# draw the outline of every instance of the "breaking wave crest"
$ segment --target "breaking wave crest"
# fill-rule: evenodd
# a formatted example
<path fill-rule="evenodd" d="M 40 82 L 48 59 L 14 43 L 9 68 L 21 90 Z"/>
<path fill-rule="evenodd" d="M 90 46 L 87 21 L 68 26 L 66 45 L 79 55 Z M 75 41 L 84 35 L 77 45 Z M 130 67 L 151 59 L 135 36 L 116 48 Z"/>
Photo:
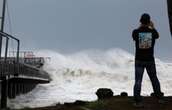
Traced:
<path fill-rule="evenodd" d="M 89 50 L 76 53 L 72 54 L 61 54 L 56 52 L 50 51 L 41 51 L 37 52 L 37 56 L 51 57 L 51 60 L 46 62 L 43 69 L 47 71 L 52 79 L 52 83 L 44 85 L 39 85 L 31 92 L 25 95 L 17 96 L 15 100 L 10 100 L 10 107 L 15 108 L 32 107 L 36 107 L 52 105 L 59 103 L 70 102 L 77 100 L 88 100 L 88 101 L 97 99 L 95 93 L 98 88 L 111 88 L 114 92 L 115 95 L 117 95 L 124 91 L 128 92 L 129 95 L 132 95 L 134 80 L 134 56 L 131 54 L 121 49 L 111 49 L 106 51 L 96 50 Z M 163 92 L 167 95 L 172 95 L 172 83 L 171 78 L 172 80 L 172 74 L 170 74 L 172 71 L 172 64 L 163 62 L 156 58 L 157 68 L 157 73 L 160 80 Z M 148 95 L 152 92 L 152 88 L 149 79 L 145 73 L 145 77 L 143 81 L 142 94 L 144 95 Z"/>

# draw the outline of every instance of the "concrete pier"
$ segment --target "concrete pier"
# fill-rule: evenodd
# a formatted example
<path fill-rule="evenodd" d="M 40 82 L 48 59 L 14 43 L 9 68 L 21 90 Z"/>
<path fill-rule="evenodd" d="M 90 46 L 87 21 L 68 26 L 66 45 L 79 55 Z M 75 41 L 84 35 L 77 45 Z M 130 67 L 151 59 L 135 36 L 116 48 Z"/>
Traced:
<path fill-rule="evenodd" d="M 8 98 L 12 99 L 16 97 L 18 95 L 25 94 L 31 91 L 35 88 L 37 84 L 44 84 L 49 83 L 51 79 L 50 80 L 49 74 L 39 68 L 35 67 L 31 65 L 21 63 L 17 64 L 9 62 L 3 63 L 5 62 L 0 62 L 0 84 L 1 92 L 0 90 L 1 100 L 1 108 L 6 108 L 7 106 L 7 100 Z"/>

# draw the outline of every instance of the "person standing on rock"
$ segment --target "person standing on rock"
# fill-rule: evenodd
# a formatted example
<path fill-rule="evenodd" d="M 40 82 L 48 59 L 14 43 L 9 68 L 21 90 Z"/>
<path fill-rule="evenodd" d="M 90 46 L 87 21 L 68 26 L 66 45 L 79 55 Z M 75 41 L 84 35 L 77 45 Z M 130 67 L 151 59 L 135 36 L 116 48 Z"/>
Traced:
<path fill-rule="evenodd" d="M 147 72 L 152 84 L 155 96 L 160 99 L 162 99 L 163 93 L 161 92 L 160 83 L 157 77 L 156 67 L 155 63 L 154 54 L 154 47 L 156 39 L 160 38 L 159 37 L 159 35 L 157 31 L 154 27 L 154 25 L 149 14 L 145 13 L 141 16 L 140 20 L 140 24 L 141 23 L 139 28 L 134 30 L 132 33 L 132 37 L 135 42 L 135 46 L 136 50 L 135 55 L 135 77 L 134 94 L 134 98 L 136 106 L 142 106 L 142 98 L 140 94 L 141 92 L 141 87 L 144 70 L 146 67 Z"/>

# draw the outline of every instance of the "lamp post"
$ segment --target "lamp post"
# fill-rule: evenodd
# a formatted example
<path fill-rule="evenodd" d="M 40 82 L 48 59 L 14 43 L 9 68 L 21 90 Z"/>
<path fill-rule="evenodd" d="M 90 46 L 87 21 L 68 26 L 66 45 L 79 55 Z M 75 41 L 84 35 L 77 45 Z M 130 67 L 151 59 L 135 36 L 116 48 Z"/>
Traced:
<path fill-rule="evenodd" d="M 4 29 L 5 19 L 6 5 L 6 0 L 3 0 L 2 14 L 2 17 L 0 14 L 1 18 L 0 17 L 1 21 L 1 26 L 0 31 L 2 31 L 3 33 Z M 2 47 L 2 40 L 3 38 L 1 34 L 0 37 L 0 58 L 1 60 Z"/>

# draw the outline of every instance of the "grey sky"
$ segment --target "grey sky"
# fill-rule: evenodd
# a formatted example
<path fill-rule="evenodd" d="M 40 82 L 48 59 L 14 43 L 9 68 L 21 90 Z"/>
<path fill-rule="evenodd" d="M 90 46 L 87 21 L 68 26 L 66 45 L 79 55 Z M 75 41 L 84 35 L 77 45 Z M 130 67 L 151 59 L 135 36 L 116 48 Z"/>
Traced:
<path fill-rule="evenodd" d="M 157 29 L 159 32 L 161 37 L 158 41 L 156 45 L 156 56 L 162 58 L 171 57 L 172 44 L 172 40 L 170 35 L 166 8 L 166 0 L 8 0 L 9 6 L 9 11 L 11 19 L 12 29 L 13 35 L 17 36 L 21 39 L 23 48 L 28 50 L 49 49 L 64 52 L 74 52 L 87 49 L 105 49 L 116 48 L 116 47 L 124 49 L 130 52 L 134 53 L 134 44 L 131 38 L 131 33 L 134 28 L 138 27 L 140 15 L 145 12 L 150 13 Z M 9 27 L 8 18 L 7 16 L 6 27 L 6 31 L 9 32 Z"/>

